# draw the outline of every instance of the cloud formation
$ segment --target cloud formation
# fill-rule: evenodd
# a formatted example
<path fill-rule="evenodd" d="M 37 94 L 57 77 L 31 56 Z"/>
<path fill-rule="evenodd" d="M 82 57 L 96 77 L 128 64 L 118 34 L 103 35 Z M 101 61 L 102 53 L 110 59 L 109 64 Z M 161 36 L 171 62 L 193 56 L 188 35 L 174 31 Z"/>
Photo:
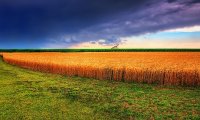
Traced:
<path fill-rule="evenodd" d="M 120 38 L 124 37 L 141 35 L 142 34 L 151 33 L 165 30 L 191 26 L 200 25 L 200 4 L 199 0 L 125 0 L 87 0 L 41 0 L 17 0 L 19 1 L 11 0 L 0 0 L 0 40 L 5 40 L 14 42 L 33 41 L 42 42 L 50 44 L 65 44 L 69 46 L 75 44 L 83 42 L 97 42 L 104 45 L 119 43 L 121 42 Z M 104 40 L 103 42 L 99 42 L 99 40 Z"/>

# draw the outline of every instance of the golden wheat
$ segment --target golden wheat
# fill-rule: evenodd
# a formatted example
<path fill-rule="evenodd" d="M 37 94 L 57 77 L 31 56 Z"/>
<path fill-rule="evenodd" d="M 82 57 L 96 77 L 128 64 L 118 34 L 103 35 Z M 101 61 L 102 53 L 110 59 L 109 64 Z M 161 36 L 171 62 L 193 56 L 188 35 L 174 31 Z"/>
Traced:
<path fill-rule="evenodd" d="M 109 80 L 130 82 L 149 83 L 154 83 L 166 85 L 177 85 L 196 86 L 200 86 L 200 52 L 103 52 L 99 53 L 95 52 L 88 52 L 86 53 L 4 53 L 3 56 L 4 61 L 8 63 L 20 66 L 24 68 L 40 71 L 66 75 L 71 76 L 76 76 L 92 78 L 103 80 Z"/>

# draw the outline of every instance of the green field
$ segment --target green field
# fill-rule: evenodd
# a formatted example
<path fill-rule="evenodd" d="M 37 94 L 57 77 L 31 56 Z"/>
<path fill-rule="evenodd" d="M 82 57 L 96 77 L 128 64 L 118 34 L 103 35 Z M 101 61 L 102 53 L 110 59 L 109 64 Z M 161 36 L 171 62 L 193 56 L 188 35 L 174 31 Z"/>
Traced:
<path fill-rule="evenodd" d="M 54 120 L 58 119 L 75 120 L 87 120 L 100 119 L 104 120 L 115 119 L 128 119 L 132 120 L 135 119 L 139 120 L 154 119 L 158 120 L 169 119 L 191 119 L 196 120 L 200 119 L 200 88 L 180 87 L 172 87 L 141 84 L 104 81 L 75 77 L 69 77 L 31 71 L 6 64 L 0 58 L 0 120 L 26 120 L 30 119 L 43 120 L 48 119 Z"/>
<path fill-rule="evenodd" d="M 130 48 L 126 49 L 0 49 L 0 52 L 200 52 L 200 48 L 191 49 L 181 48 L 183 49 L 179 48 L 181 49 L 173 48 L 166 48 L 168 49 L 162 48 L 135 48 L 136 49 Z"/>

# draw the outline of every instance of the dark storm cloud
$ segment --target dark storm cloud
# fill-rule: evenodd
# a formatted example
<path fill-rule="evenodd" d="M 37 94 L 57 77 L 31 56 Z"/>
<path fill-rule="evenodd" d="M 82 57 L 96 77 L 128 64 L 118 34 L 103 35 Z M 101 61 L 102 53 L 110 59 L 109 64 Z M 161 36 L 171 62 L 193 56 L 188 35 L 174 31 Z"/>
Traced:
<path fill-rule="evenodd" d="M 111 17 L 125 10 L 132 8 L 137 8 L 140 3 L 141 5 L 144 1 L 137 2 L 136 0 L 127 0 L 123 1 L 119 0 L 97 0 L 99 1 L 91 0 L 17 0 L 19 1 L 13 0 L 0 0 L 0 35 L 6 37 L 21 37 L 30 38 L 45 37 L 43 36 L 49 37 L 53 37 L 57 35 L 77 32 L 78 31 L 84 28 L 106 21 L 107 17 Z"/>
<path fill-rule="evenodd" d="M 97 41 L 97 42 L 101 39 L 106 41 L 99 44 L 104 44 L 121 43 L 120 38 L 148 33 L 174 28 L 196 25 L 200 25 L 200 5 L 199 0 L 125 0 L 16 0 L 0 0 L 0 40 L 14 43 L 17 42 L 29 41 L 29 43 L 37 43 L 64 44 L 69 45 L 82 42 Z"/>
<path fill-rule="evenodd" d="M 119 38 L 124 37 L 126 37 L 134 35 L 140 35 L 142 34 L 156 32 L 169 29 L 184 27 L 192 26 L 196 25 L 200 25 L 200 4 L 194 1 L 184 0 L 177 0 L 175 1 L 154 1 L 150 4 L 146 4 L 148 5 L 148 7 L 144 6 L 142 7 L 138 10 L 137 11 L 131 10 L 125 12 L 116 18 L 118 19 L 113 19 L 107 22 L 100 24 L 95 25 L 91 27 L 87 28 L 83 30 L 78 33 L 72 34 L 68 34 L 64 37 L 63 42 L 67 41 L 69 44 L 70 42 L 69 36 L 74 36 L 74 39 L 79 40 L 81 40 L 81 42 L 88 41 L 103 39 L 106 41 L 104 42 L 98 42 L 103 45 L 106 44 L 119 43 L 121 42 Z"/>

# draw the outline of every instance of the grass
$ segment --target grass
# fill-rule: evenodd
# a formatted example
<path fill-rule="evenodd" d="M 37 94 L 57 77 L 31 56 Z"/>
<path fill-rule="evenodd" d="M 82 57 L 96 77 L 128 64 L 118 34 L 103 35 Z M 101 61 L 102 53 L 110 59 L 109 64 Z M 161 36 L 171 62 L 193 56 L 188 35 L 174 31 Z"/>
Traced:
<path fill-rule="evenodd" d="M 37 119 L 41 120 L 46 119 L 89 120 L 98 119 L 104 119 L 108 120 L 112 119 L 136 119 L 140 120 L 147 119 L 154 119 L 158 120 L 167 119 L 191 119 L 196 120 L 200 119 L 200 88 L 159 86 L 153 85 L 117 82 L 105 81 L 75 77 L 69 77 L 31 71 L 6 64 L 0 59 L 0 120 L 14 119 L 18 120 L 19 119 Z"/>

